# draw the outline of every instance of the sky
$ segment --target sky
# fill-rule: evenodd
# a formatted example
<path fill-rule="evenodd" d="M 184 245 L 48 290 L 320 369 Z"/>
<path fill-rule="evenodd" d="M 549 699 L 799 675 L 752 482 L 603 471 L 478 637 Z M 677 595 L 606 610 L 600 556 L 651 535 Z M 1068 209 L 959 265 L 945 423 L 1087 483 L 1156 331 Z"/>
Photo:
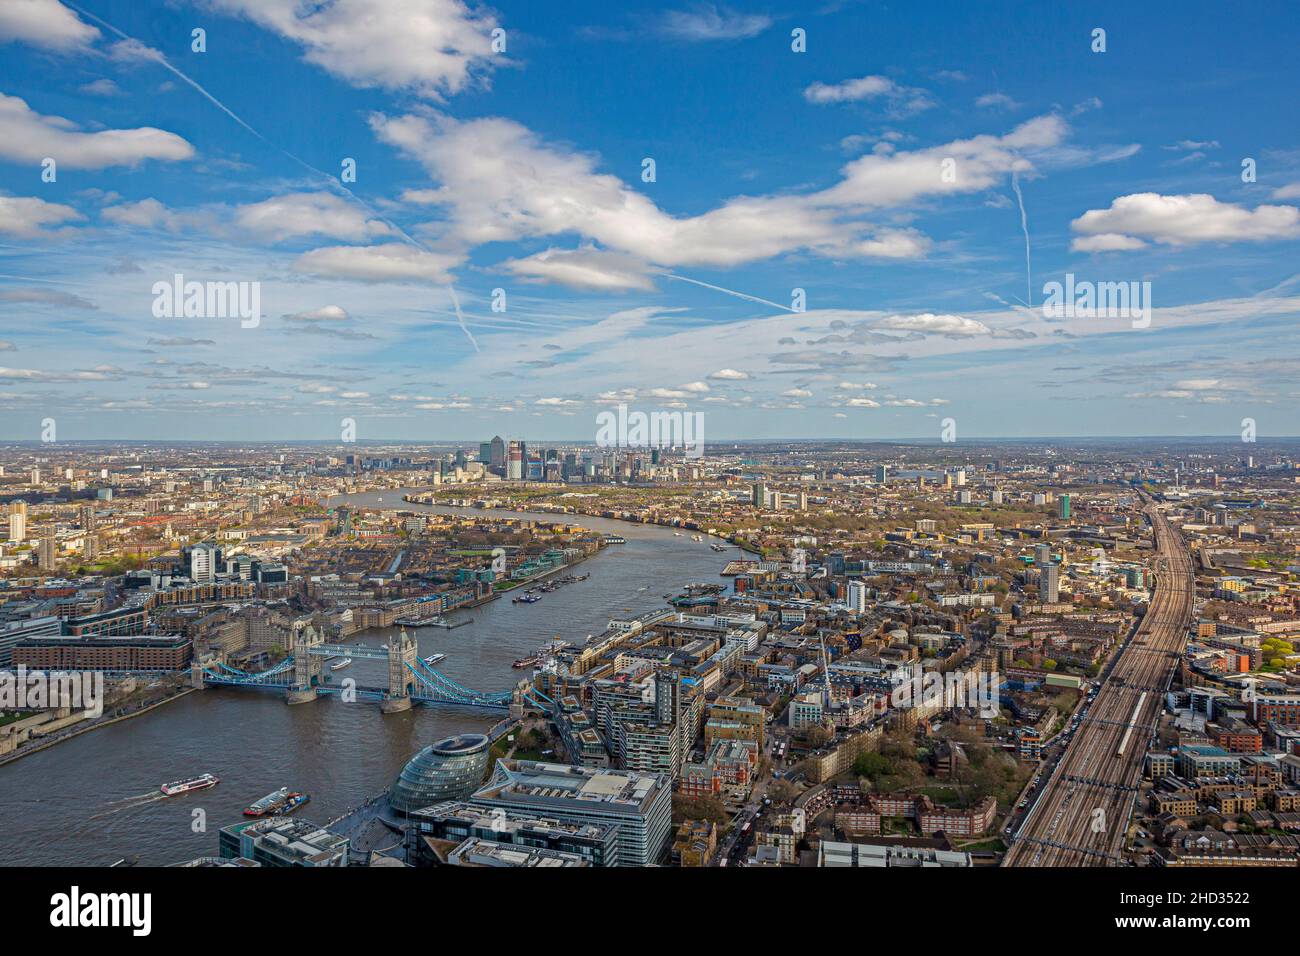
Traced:
<path fill-rule="evenodd" d="M 1036 436 L 1238 435 L 1250 418 L 1259 438 L 1299 435 L 1296 323 L 1300 302 L 1300 117 L 1297 19 L 1285 3 L 1253 3 L 1248 14 L 1216 3 L 1078 4 L 940 2 L 769 4 L 405 0 L 3 0 L 0 28 L 0 440 L 39 440 L 52 418 L 59 439 L 333 440 L 350 425 L 358 440 L 594 439 L 600 412 L 616 407 L 701 413 L 705 437 L 916 439 Z M 1068 274 L 1074 290 L 1124 282 L 1134 308 L 1113 317 L 1043 309 Z M 204 292 L 235 282 L 248 310 L 224 315 L 210 303 L 169 315 L 176 275 Z"/>

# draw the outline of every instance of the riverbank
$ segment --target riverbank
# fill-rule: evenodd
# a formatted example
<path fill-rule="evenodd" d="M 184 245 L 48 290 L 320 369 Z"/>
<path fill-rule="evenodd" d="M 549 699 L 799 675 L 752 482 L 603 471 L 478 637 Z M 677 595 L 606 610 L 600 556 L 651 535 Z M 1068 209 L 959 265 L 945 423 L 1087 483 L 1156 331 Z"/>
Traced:
<path fill-rule="evenodd" d="M 87 733 L 146 714 L 162 706 L 195 692 L 198 688 L 186 687 L 178 692 L 137 710 L 109 718 L 98 718 L 87 721 L 66 732 L 34 745 L 24 745 L 0 758 L 0 766 L 4 766 L 23 757 L 43 751 Z"/>
<path fill-rule="evenodd" d="M 472 505 L 452 504 L 435 499 L 422 500 L 411 495 L 403 495 L 401 500 L 406 503 L 433 507 L 462 508 L 485 511 L 498 511 L 516 514 L 534 514 L 564 516 L 570 515 L 618 522 L 626 524 L 664 528 L 670 530 L 683 530 L 698 533 L 708 538 L 716 538 L 747 554 L 753 555 L 761 559 L 763 555 L 761 550 L 709 532 L 693 524 L 674 525 L 670 523 L 655 521 L 644 521 L 612 514 L 591 512 L 578 509 L 559 511 L 549 510 L 552 506 L 540 502 L 534 509 L 497 506 L 482 508 Z M 405 491 L 405 486 L 389 490 L 397 491 Z"/>

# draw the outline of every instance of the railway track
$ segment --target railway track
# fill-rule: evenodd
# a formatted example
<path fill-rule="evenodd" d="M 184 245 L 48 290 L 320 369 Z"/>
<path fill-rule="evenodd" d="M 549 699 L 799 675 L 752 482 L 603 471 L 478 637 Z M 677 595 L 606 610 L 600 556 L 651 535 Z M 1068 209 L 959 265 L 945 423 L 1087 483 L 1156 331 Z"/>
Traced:
<path fill-rule="evenodd" d="M 1099 866 L 1119 864 L 1150 735 L 1161 714 L 1163 694 L 1170 684 L 1184 646 L 1195 594 L 1192 560 L 1184 542 L 1154 503 L 1144 509 L 1156 539 L 1155 590 L 1147 612 L 1134 635 L 1119 652 L 1090 709 L 1054 769 L 1048 783 L 1022 823 L 1002 864 L 1006 866 Z"/>

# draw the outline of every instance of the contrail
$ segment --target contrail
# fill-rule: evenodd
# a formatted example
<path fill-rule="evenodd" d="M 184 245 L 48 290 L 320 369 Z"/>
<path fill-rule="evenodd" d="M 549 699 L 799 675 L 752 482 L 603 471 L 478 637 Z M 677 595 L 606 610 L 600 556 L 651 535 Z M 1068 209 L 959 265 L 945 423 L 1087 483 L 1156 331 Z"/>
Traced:
<path fill-rule="evenodd" d="M 769 305 L 795 314 L 799 311 L 788 306 L 741 292 L 714 285 L 683 276 L 670 273 L 660 273 L 661 276 L 693 284 L 743 299 Z"/>
<path fill-rule="evenodd" d="M 411 245 L 431 255 L 431 250 L 373 207 L 363 199 L 350 191 L 335 177 L 317 168 L 270 140 L 246 122 L 198 83 L 172 64 L 163 53 L 132 37 L 101 18 L 68 1 L 67 6 L 100 25 L 124 40 L 140 43 L 150 60 L 157 63 L 182 80 L 242 127 L 258 139 L 325 181 L 331 189 L 361 206 L 374 218 L 382 222 Z M 477 343 L 464 324 L 462 318 L 462 327 L 474 348 L 479 351 Z M 455 292 L 449 288 L 454 299 Z"/>
<path fill-rule="evenodd" d="M 312 168 L 308 164 L 272 143 L 228 108 L 198 83 L 170 63 L 164 54 L 142 43 L 101 18 L 83 9 L 70 1 L 66 5 L 89 19 L 94 21 L 122 39 L 141 43 L 149 59 L 160 64 L 193 88 L 257 138 L 278 149 L 308 168 Z"/>
<path fill-rule="evenodd" d="M 1032 287 L 1032 277 L 1030 261 L 1030 240 L 1027 222 L 1027 216 L 1018 179 L 1018 171 L 1013 168 L 1011 182 L 1019 204 L 1022 227 L 1025 238 L 1026 262 L 1027 304 L 1033 302 Z"/>
<path fill-rule="evenodd" d="M 466 325 L 461 309 L 458 297 L 454 288 L 451 284 L 447 284 L 447 289 L 450 294 L 455 310 L 458 322 L 462 330 L 473 346 L 476 352 L 480 351 L 479 347 L 474 337 Z"/>

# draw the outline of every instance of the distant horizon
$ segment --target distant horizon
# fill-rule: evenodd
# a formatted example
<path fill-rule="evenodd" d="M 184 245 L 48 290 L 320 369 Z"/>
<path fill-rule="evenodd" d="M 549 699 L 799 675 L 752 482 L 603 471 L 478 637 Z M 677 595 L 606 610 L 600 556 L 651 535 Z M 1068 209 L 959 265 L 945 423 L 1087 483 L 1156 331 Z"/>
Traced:
<path fill-rule="evenodd" d="M 1128 436 L 1078 435 L 1022 436 L 976 436 L 952 442 L 925 438 L 782 437 L 774 438 L 725 438 L 704 441 L 704 455 L 708 457 L 710 447 L 759 444 L 841 444 L 886 445 L 949 448 L 976 445 L 1019 445 L 1048 442 L 1113 443 L 1167 442 L 1172 443 L 1203 442 L 1240 446 L 1246 455 L 1250 455 L 1250 446 L 1266 446 L 1270 443 L 1286 443 L 1300 441 L 1300 436 L 1268 436 L 1249 443 L 1237 437 L 1218 435 L 1150 435 Z M 403 445 L 478 445 L 501 433 L 495 433 L 491 436 L 471 438 L 396 438 L 356 439 L 350 443 L 336 439 L 238 439 L 118 438 L 64 439 L 52 442 L 0 438 L 0 447 L 42 447 L 50 449 L 68 445 L 194 445 L 248 446 L 323 445 L 332 448 Z M 522 440 L 529 445 L 558 444 L 602 447 L 609 451 L 650 451 L 651 446 L 598 446 L 593 438 L 530 438 L 526 436 L 500 435 L 507 440 Z M 671 446 L 664 445 L 659 450 L 672 450 Z"/>

